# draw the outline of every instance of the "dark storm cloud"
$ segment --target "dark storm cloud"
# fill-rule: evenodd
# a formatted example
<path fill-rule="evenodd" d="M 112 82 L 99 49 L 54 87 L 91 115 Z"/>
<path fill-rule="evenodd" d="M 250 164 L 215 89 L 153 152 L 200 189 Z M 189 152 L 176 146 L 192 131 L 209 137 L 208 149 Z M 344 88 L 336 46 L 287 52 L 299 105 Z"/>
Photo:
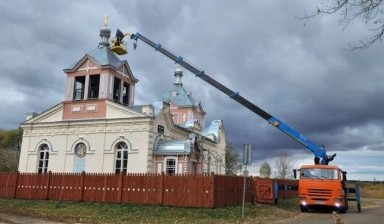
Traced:
<path fill-rule="evenodd" d="M 352 52 L 345 49 L 348 43 L 356 41 L 359 25 L 352 24 L 349 30 L 341 31 L 336 18 L 315 18 L 304 28 L 303 22 L 294 18 L 314 7 L 303 4 L 272 2 L 264 3 L 248 1 L 244 3 L 231 2 L 203 4 L 199 1 L 180 5 L 178 1 L 168 1 L 155 8 L 153 2 L 126 3 L 119 12 L 129 8 L 129 12 L 124 17 L 133 22 L 142 33 L 162 44 L 204 70 L 211 76 L 236 91 L 257 105 L 281 119 L 317 143 L 326 145 L 329 150 L 352 150 L 366 145 L 370 141 L 365 135 L 357 136 L 347 130 L 354 129 L 366 129 L 366 124 L 382 120 L 383 109 L 376 106 L 378 102 L 383 102 L 382 88 L 376 80 L 382 80 L 381 75 L 382 65 L 377 60 L 382 54 L 380 50 L 374 49 L 363 52 Z M 253 143 L 262 153 L 264 157 L 272 157 L 289 150 L 301 152 L 305 151 L 304 147 L 283 134 L 259 117 L 211 87 L 184 70 L 184 87 L 193 92 L 196 99 L 201 99 L 207 113 L 207 121 L 219 118 L 223 119 L 230 141 L 239 149 L 243 143 Z M 132 53 L 142 68 L 149 63 L 145 86 L 153 87 L 162 85 L 170 86 L 172 62 L 167 62 L 150 49 L 139 50 Z M 380 143 L 372 143 L 371 148 L 379 148 Z M 163 93 L 163 89 L 157 93 L 147 95 L 154 96 Z M 158 76 L 159 71 L 163 72 Z"/>
<path fill-rule="evenodd" d="M 367 30 L 361 23 L 354 23 L 343 30 L 336 16 L 317 17 L 311 20 L 304 26 L 304 21 L 296 18 L 315 8 L 315 3 L 306 1 L 186 1 L 173 0 L 169 1 L 68 1 L 61 3 L 54 1 L 41 1 L 37 4 L 31 1 L 15 1 L 3 2 L 0 11 L 0 27 L 2 27 L 0 61 L 2 101 L 7 107 L 0 109 L 0 128 L 15 128 L 24 118 L 26 112 L 44 110 L 62 101 L 64 95 L 65 75 L 62 70 L 78 60 L 97 46 L 99 40 L 98 33 L 103 24 L 103 15 L 108 14 L 110 18 L 109 24 L 113 36 L 117 27 L 124 32 L 140 32 L 198 67 L 217 80 L 240 94 L 266 111 L 282 120 L 318 144 L 325 144 L 328 151 L 349 151 L 365 149 L 381 152 L 384 146 L 384 109 L 381 105 L 384 101 L 383 74 L 384 66 L 382 62 L 384 46 L 379 43 L 363 51 L 347 51 L 348 43 L 352 43 L 363 37 L 362 31 Z M 252 143 L 258 153 L 253 155 L 259 160 L 276 156 L 284 152 L 310 155 L 310 152 L 261 118 L 184 69 L 183 86 L 191 92 L 196 100 L 200 99 L 207 114 L 206 119 L 208 124 L 212 119 L 223 119 L 229 141 L 240 150 L 243 143 Z M 173 72 L 176 67 L 175 63 L 139 41 L 137 51 L 129 41 L 129 53 L 126 57 L 135 76 L 140 80 L 136 87 L 135 104 L 147 104 L 157 100 L 170 88 L 174 80 Z"/>

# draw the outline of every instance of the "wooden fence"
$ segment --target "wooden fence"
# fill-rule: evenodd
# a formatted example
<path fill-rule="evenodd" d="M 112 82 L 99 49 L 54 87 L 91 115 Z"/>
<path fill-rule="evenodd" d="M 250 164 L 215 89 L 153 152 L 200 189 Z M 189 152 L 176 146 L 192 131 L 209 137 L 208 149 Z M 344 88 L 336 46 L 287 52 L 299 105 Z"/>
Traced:
<path fill-rule="evenodd" d="M 279 179 L 277 179 L 276 182 L 275 187 L 277 187 L 277 198 L 280 199 L 287 199 L 295 197 L 298 197 L 298 180 Z M 276 193 L 276 190 L 275 191 Z"/>
<path fill-rule="evenodd" d="M 211 175 L 172 175 L 170 176 L 162 174 L 97 174 L 83 173 L 79 174 L 67 173 L 49 173 L 44 174 L 28 173 L 0 173 L 0 198 L 7 198 L 41 200 L 77 201 L 143 204 L 191 207 L 216 208 L 231 205 L 242 204 L 244 181 L 243 177 Z M 252 178 L 247 178 L 245 202 L 249 203 L 254 201 L 254 186 Z"/>
<path fill-rule="evenodd" d="M 243 199 L 244 177 L 240 176 L 200 175 L 178 175 L 150 174 L 99 174 L 83 173 L 79 174 L 69 173 L 49 173 L 44 174 L 28 173 L 0 173 L 0 198 L 7 198 L 41 200 L 76 201 L 142 204 L 190 207 L 217 208 L 232 205 L 238 205 L 242 203 Z M 298 180 L 286 180 L 262 178 L 254 178 L 250 177 L 246 179 L 246 187 L 245 202 L 252 204 L 255 200 L 260 203 L 267 203 L 271 204 L 276 203 L 278 199 L 283 199 L 297 197 Z"/>
<path fill-rule="evenodd" d="M 262 178 L 256 177 L 253 182 L 256 196 L 256 201 L 260 203 L 265 203 L 270 204 L 277 203 L 279 199 L 287 199 L 299 196 L 298 195 L 298 180 L 278 179 Z"/>
<path fill-rule="evenodd" d="M 275 183 L 274 179 L 264 178 L 258 178 L 257 176 L 254 182 L 254 183 L 256 191 L 256 201 L 259 203 L 273 204 L 275 203 L 274 184 Z"/>

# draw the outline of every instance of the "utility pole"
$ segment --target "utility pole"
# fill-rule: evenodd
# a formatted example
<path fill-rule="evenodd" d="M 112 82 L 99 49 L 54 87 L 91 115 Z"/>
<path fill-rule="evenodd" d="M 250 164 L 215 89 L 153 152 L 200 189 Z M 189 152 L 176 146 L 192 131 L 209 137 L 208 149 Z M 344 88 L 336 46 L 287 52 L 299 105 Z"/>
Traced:
<path fill-rule="evenodd" d="M 247 169 L 247 165 L 250 165 L 252 160 L 252 145 L 250 144 L 244 144 L 243 158 L 244 172 L 244 180 L 243 197 L 242 214 L 242 220 L 244 217 L 244 211 L 245 203 L 246 185 Z"/>

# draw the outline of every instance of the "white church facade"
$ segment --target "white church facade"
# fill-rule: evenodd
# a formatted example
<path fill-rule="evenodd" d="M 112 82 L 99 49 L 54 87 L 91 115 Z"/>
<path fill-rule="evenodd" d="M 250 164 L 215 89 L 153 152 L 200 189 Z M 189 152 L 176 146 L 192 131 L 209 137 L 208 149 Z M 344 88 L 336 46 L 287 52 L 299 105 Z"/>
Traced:
<path fill-rule="evenodd" d="M 208 173 L 225 174 L 225 159 L 226 137 L 222 120 L 214 120 L 205 128 L 204 118 L 205 114 L 201 104 L 196 102 L 189 93 L 184 89 L 182 81 L 182 72 L 178 67 L 175 71 L 175 81 L 172 89 L 156 102 L 145 105 L 134 105 L 135 86 L 139 81 L 133 74 L 126 60 L 121 60 L 116 54 L 111 51 L 109 44 L 110 31 L 106 25 L 100 32 L 101 40 L 98 47 L 64 70 L 67 78 L 64 101 L 39 114 L 30 114 L 22 125 L 23 135 L 19 166 L 19 172 L 45 173 L 49 171 L 56 172 L 77 173 L 81 172 L 98 173 L 144 173 L 195 174 Z"/>

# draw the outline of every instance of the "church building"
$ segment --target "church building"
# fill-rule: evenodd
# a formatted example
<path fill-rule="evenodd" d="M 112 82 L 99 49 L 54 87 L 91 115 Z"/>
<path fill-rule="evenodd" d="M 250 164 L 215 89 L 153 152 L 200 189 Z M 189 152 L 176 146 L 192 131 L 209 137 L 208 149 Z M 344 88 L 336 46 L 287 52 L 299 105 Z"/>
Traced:
<path fill-rule="evenodd" d="M 56 172 L 77 173 L 85 171 L 91 173 L 159 173 L 163 172 L 167 174 L 197 174 L 208 173 L 225 174 L 225 158 L 226 138 L 222 119 L 214 120 L 206 127 L 204 119 L 206 113 L 203 109 L 201 103 L 194 100 L 191 93 L 185 90 L 182 81 L 183 72 L 178 66 L 174 72 L 175 80 L 170 86 L 170 91 L 157 99 L 158 101 L 144 105 L 135 105 L 135 86 L 139 81 L 133 74 L 127 61 L 121 59 L 111 50 L 109 40 L 111 32 L 105 23 L 100 32 L 101 39 L 97 47 L 75 63 L 64 70 L 67 78 L 65 89 L 64 101 L 38 114 L 32 113 L 27 116 L 27 120 L 21 125 L 23 135 L 19 166 L 19 172 L 45 173 L 49 171 Z"/>

